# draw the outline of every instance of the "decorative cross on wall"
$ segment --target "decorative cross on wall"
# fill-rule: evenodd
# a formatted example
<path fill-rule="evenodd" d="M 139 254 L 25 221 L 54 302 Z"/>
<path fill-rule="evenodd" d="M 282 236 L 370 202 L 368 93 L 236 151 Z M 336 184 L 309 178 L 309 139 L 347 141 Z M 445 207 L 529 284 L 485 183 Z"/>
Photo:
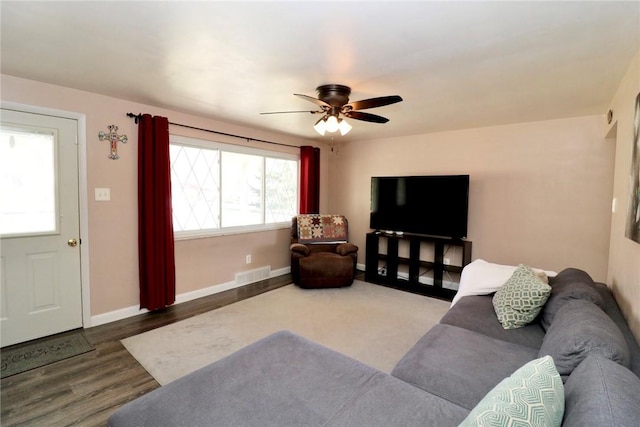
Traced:
<path fill-rule="evenodd" d="M 118 126 L 113 125 L 108 126 L 109 132 L 110 133 L 106 133 L 101 130 L 98 135 L 100 141 L 106 140 L 110 141 L 110 153 L 108 158 L 115 160 L 119 158 L 117 151 L 117 142 L 127 143 L 128 139 L 126 135 L 117 135 Z"/>

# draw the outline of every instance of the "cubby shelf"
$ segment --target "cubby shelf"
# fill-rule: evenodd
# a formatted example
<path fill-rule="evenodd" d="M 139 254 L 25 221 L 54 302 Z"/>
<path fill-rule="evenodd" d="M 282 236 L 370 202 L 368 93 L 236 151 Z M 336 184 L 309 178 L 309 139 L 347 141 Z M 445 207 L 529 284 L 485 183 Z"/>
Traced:
<path fill-rule="evenodd" d="M 445 272 L 459 275 L 464 267 L 471 262 L 472 242 L 467 240 L 408 234 L 402 234 L 386 233 L 377 231 L 366 234 L 366 242 L 365 281 L 407 291 L 448 300 L 452 299 L 457 290 L 443 287 Z M 453 263 L 445 264 L 445 254 L 452 248 L 461 248 L 462 253 Z M 425 282 L 422 278 L 421 269 L 426 270 L 433 275 Z M 431 249 L 428 255 L 423 254 L 422 248 L 426 243 Z M 408 257 L 399 255 L 399 249 L 408 249 Z M 382 253 L 380 249 L 381 243 L 386 243 L 386 250 Z M 405 272 L 398 271 L 403 268 L 409 270 Z M 401 245 L 409 247 L 400 248 Z"/>

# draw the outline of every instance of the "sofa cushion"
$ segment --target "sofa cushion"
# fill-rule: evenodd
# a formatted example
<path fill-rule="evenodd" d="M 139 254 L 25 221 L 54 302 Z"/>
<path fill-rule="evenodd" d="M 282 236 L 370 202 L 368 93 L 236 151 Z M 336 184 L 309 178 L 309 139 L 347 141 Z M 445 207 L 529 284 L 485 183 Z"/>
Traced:
<path fill-rule="evenodd" d="M 622 366 L 607 359 L 597 356 L 589 356 L 574 370 L 567 380 L 565 386 L 565 406 L 564 427 L 601 426 L 615 427 L 630 426 L 637 426 L 640 422 L 640 379 L 627 369 Z"/>
<path fill-rule="evenodd" d="M 532 269 L 526 266 L 521 264 L 501 288 L 495 294 L 492 301 L 498 319 L 505 329 L 512 329 L 519 328 L 530 323 L 537 317 L 548 298 L 551 291 L 551 287 L 540 279 Z"/>
<path fill-rule="evenodd" d="M 429 330 L 409 351 L 392 370 L 393 375 L 424 390 L 470 410 L 497 384 L 527 362 L 537 358 L 538 350 L 491 338 L 475 332 L 449 325 L 439 324 Z"/>
<path fill-rule="evenodd" d="M 396 378 L 379 372 L 349 400 L 344 402 L 343 406 L 324 426 L 330 427 L 361 426 L 373 427 L 408 426 L 456 426 L 468 415 L 469 410 L 436 396 L 423 391 Z M 303 425 L 312 425 L 307 422 Z"/>
<path fill-rule="evenodd" d="M 460 427 L 521 425 L 547 427 L 559 427 L 562 422 L 564 410 L 564 390 L 562 382 L 551 357 L 546 356 L 527 363 L 501 382 L 487 394 L 460 425 Z"/>
<path fill-rule="evenodd" d="M 492 302 L 492 296 L 488 295 L 470 295 L 460 299 L 457 304 L 450 308 L 441 319 L 440 323 L 456 326 L 483 334 L 496 339 L 522 345 L 538 350 L 542 344 L 545 333 L 538 321 L 517 329 L 504 329 L 502 325 L 498 320 Z"/>
<path fill-rule="evenodd" d="M 620 330 L 610 318 L 599 308 L 593 303 L 583 300 L 570 300 L 565 303 L 560 311 L 556 314 L 552 323 L 546 334 L 539 352 L 539 356 L 551 355 L 561 376 L 566 377 L 589 355 L 600 355 L 628 367 L 630 363 L 630 355 L 626 341 Z"/>
<path fill-rule="evenodd" d="M 585 271 L 573 268 L 569 268 L 562 271 L 550 279 L 551 291 L 550 295 L 541 313 L 540 321 L 543 328 L 547 330 L 551 324 L 555 315 L 562 306 L 568 301 L 576 299 L 588 300 L 602 308 L 604 303 L 601 295 L 598 291 L 591 277 Z"/>
<path fill-rule="evenodd" d="M 603 302 L 603 311 L 611 318 L 621 331 L 627 343 L 631 356 L 631 370 L 640 378 L 640 347 L 629 327 L 612 293 L 605 283 L 595 283 L 594 285 L 601 295 Z"/>
<path fill-rule="evenodd" d="M 385 426 L 402 424 L 407 426 L 456 425 L 468 415 L 469 411 L 443 399 L 428 394 L 391 376 L 311 341 L 287 331 L 280 331 L 256 342 L 222 359 L 174 381 L 124 405 L 108 418 L 109 427 L 134 426 L 138 427 L 187 426 L 255 426 L 356 425 Z M 398 417 L 404 417 L 399 424 Z"/>

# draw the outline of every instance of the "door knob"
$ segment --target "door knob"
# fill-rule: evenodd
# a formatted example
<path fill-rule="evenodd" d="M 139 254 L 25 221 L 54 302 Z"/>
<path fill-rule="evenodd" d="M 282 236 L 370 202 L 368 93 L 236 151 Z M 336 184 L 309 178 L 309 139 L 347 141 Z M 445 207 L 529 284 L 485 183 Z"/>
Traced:
<path fill-rule="evenodd" d="M 68 246 L 73 247 L 77 246 L 78 243 L 76 239 L 74 238 L 70 239 L 67 241 Z"/>

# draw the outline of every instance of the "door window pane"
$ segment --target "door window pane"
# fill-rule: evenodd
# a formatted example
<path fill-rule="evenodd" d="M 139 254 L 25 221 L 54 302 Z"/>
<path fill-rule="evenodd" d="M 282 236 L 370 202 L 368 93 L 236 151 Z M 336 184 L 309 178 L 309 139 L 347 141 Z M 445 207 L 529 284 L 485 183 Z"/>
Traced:
<path fill-rule="evenodd" d="M 57 231 L 56 168 L 56 137 L 54 131 L 44 132 L 36 130 L 22 129 L 3 125 L 0 129 L 0 233 L 4 236 L 51 233 Z"/>

